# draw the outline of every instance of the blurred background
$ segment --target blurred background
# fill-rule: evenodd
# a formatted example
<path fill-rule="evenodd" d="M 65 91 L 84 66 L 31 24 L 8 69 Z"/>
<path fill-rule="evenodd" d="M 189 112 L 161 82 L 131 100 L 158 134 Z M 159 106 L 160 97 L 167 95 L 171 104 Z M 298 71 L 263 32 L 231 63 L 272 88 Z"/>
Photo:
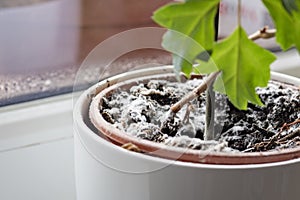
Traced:
<path fill-rule="evenodd" d="M 171 0 L 113 0 L 109 1 L 103 0 L 0 0 L 0 106 L 71 92 L 76 72 L 84 59 L 95 46 L 111 36 L 120 32 L 140 27 L 152 27 L 156 26 L 150 18 L 154 10 Z M 146 49 L 129 53 L 123 56 L 114 63 L 118 70 L 112 70 L 111 75 L 125 71 L 133 65 L 138 65 L 153 61 L 162 64 L 171 64 L 170 54 L 160 50 Z M 254 32 L 266 25 L 273 27 L 271 19 L 260 0 L 243 1 L 243 7 L 242 22 L 249 34 Z M 223 0 L 220 6 L 220 26 L 219 39 L 231 33 L 236 24 L 236 2 L 231 0 Z M 257 41 L 262 45 L 277 52 L 280 50 L 273 40 Z M 97 78 L 92 76 L 94 72 L 87 72 L 90 76 L 91 84 L 95 82 Z M 280 71 L 280 66 L 275 69 Z"/>

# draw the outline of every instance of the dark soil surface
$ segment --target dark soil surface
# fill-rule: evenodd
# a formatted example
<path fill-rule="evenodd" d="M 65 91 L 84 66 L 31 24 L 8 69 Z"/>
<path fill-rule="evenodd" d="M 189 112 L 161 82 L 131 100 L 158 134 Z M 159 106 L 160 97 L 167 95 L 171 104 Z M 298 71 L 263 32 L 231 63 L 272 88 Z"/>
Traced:
<path fill-rule="evenodd" d="M 300 145 L 300 92 L 298 88 L 275 82 L 270 82 L 268 87 L 263 89 L 259 88 L 257 92 L 265 106 L 259 107 L 249 103 L 248 110 L 244 111 L 237 110 L 228 100 L 226 97 L 220 94 L 216 94 L 215 129 L 217 139 L 210 141 L 204 141 L 205 117 L 205 93 L 200 96 L 175 115 L 170 115 L 169 111 L 170 105 L 176 102 L 195 87 L 200 84 L 202 80 L 195 79 L 190 80 L 183 84 L 165 81 L 161 81 L 153 80 L 146 84 L 140 84 L 131 88 L 129 92 L 123 91 L 117 91 L 105 100 L 100 110 L 105 119 L 116 127 L 133 136 L 172 146 L 203 150 L 245 152 L 267 151 L 288 148 L 292 148 Z"/>

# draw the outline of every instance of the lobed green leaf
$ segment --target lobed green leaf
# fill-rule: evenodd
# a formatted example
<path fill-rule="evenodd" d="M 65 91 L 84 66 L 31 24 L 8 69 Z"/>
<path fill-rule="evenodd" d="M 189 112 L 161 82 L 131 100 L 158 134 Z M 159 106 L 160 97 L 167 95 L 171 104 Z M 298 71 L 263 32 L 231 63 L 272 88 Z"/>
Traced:
<path fill-rule="evenodd" d="M 247 109 L 248 101 L 261 106 L 263 105 L 255 90 L 258 87 L 263 87 L 267 86 L 270 76 L 270 65 L 276 58 L 273 54 L 258 45 L 249 39 L 245 31 L 239 26 L 230 36 L 223 41 L 215 45 L 213 49 L 212 58 L 222 72 L 221 76 L 217 81 L 215 85 L 215 90 L 224 93 L 225 91 L 229 99 L 236 108 L 243 110 Z"/>
<path fill-rule="evenodd" d="M 177 72 L 181 71 L 185 72 L 188 77 L 193 70 L 192 66 L 197 55 L 201 53 L 202 51 L 209 50 L 213 47 L 215 36 L 214 22 L 218 6 L 220 0 L 189 0 L 185 2 L 180 2 L 172 3 L 162 7 L 154 12 L 153 19 L 156 22 L 160 25 L 174 31 L 168 31 L 163 39 L 163 47 L 174 54 L 175 54 L 173 60 L 177 61 L 174 64 Z M 183 42 L 189 40 L 185 38 L 193 39 L 198 44 L 199 48 L 191 48 L 187 45 L 183 45 Z M 183 33 L 186 38 L 178 37 L 178 33 L 175 32 Z M 184 53 L 178 54 L 178 49 L 182 49 Z M 180 38 L 181 40 L 175 39 Z"/>
<path fill-rule="evenodd" d="M 300 8 L 300 1 L 292 0 L 263 0 L 264 5 L 266 6 L 273 20 L 277 30 L 276 35 L 276 39 L 277 41 L 280 45 L 283 50 L 286 50 L 294 46 L 300 51 L 300 12 L 299 14 Z"/>

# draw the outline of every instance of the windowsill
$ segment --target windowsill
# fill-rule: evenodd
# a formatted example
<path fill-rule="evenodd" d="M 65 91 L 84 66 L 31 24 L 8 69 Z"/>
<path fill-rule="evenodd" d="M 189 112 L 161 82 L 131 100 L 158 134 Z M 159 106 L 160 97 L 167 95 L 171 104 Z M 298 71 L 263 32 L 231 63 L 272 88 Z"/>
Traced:
<path fill-rule="evenodd" d="M 276 55 L 278 59 L 271 65 L 271 70 L 278 72 L 284 73 L 292 76 L 299 77 L 300 79 L 300 54 L 295 50 L 297 49 L 293 49 L 286 52 L 278 52 Z"/>
<path fill-rule="evenodd" d="M 70 94 L 9 106 L 0 108 L 0 163 L 1 167 L 0 174 L 0 189 L 1 187 L 0 199 L 11 199 L 15 200 L 20 199 L 40 199 L 47 200 L 58 199 L 71 200 L 75 199 L 74 157 L 73 152 L 73 130 L 72 111 L 73 103 L 71 94 Z"/>

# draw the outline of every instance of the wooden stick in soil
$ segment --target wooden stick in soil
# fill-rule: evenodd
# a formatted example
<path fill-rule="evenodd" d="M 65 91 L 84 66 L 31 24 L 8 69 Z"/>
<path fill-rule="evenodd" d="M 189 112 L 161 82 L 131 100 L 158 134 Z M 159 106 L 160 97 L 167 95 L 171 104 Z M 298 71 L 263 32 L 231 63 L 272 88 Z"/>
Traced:
<path fill-rule="evenodd" d="M 213 82 L 218 75 L 219 75 L 220 71 L 216 72 L 214 72 L 209 75 L 200 85 L 191 92 L 185 96 L 179 101 L 173 105 L 172 105 L 170 109 L 173 112 L 171 113 L 176 113 L 187 103 L 191 101 L 197 97 L 203 92 L 206 91 L 207 88 L 209 84 Z"/>

